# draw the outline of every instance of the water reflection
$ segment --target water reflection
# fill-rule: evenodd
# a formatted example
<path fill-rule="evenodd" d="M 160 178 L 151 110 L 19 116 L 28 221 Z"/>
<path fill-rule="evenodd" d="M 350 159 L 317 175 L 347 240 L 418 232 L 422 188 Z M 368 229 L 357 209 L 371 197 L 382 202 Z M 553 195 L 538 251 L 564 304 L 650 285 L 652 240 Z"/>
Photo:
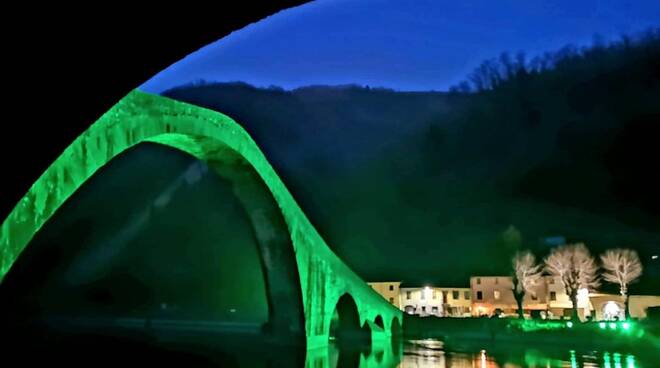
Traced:
<path fill-rule="evenodd" d="M 582 351 L 546 348 L 542 350 L 517 346 L 501 346 L 478 348 L 478 344 L 467 343 L 459 346 L 447 346 L 440 340 L 415 340 L 396 343 L 374 343 L 369 350 L 339 349 L 333 344 L 326 348 L 307 351 L 306 367 L 324 368 L 365 367 L 381 368 L 385 367 L 400 368 L 547 368 L 563 367 L 588 368 L 632 368 L 655 367 L 651 360 L 644 365 L 635 355 L 615 352 Z"/>
<path fill-rule="evenodd" d="M 25 366 L 42 366 L 54 362 L 74 366 L 89 367 L 91 361 L 95 367 L 106 366 L 116 368 L 130 362 L 137 366 L 189 366 L 266 368 L 273 367 L 339 368 L 531 368 L 654 368 L 658 366 L 653 349 L 640 349 L 634 352 L 573 350 L 560 346 L 532 344 L 526 345 L 451 340 L 447 343 L 433 339 L 401 341 L 394 343 L 384 338 L 362 346 L 354 346 L 352 342 L 340 346 L 333 343 L 323 348 L 306 350 L 295 344 L 286 344 L 282 341 L 266 340 L 255 335 L 232 334 L 225 336 L 203 330 L 162 329 L 150 334 L 127 330 L 122 334 L 116 332 L 110 336 L 108 327 L 103 336 L 96 333 L 62 334 L 46 333 L 12 337 L 8 357 L 26 361 Z"/>

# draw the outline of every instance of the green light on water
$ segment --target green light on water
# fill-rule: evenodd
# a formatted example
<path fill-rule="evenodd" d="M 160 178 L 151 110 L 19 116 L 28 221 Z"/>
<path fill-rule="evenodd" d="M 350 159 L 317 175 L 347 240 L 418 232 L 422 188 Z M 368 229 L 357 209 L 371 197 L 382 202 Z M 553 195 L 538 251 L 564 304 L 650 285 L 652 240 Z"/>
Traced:
<path fill-rule="evenodd" d="M 570 352 L 570 356 L 571 368 L 576 368 L 578 367 L 577 362 L 575 351 L 576 350 L 571 350 Z"/>
<path fill-rule="evenodd" d="M 573 326 L 573 322 L 570 321 L 566 323 L 566 325 L 568 328 L 572 328 Z"/>
<path fill-rule="evenodd" d="M 603 368 L 611 368 L 611 364 L 610 357 L 609 353 L 605 352 L 603 360 L 604 360 Z"/>
<path fill-rule="evenodd" d="M 626 368 L 636 368 L 635 359 L 633 355 L 628 355 L 626 358 Z"/>
<path fill-rule="evenodd" d="M 613 354 L 614 362 L 614 367 L 617 368 L 622 368 L 621 361 L 621 354 L 619 353 L 615 353 Z"/>
<path fill-rule="evenodd" d="M 609 323 L 610 330 L 611 329 L 613 330 L 616 329 L 617 327 L 616 323 Z"/>
<path fill-rule="evenodd" d="M 606 324 L 605 322 L 601 322 L 600 321 L 599 326 L 601 329 L 605 329 L 606 328 Z"/>
<path fill-rule="evenodd" d="M 628 330 L 630 329 L 630 324 L 628 322 L 624 322 L 622 325 L 623 329 Z"/>

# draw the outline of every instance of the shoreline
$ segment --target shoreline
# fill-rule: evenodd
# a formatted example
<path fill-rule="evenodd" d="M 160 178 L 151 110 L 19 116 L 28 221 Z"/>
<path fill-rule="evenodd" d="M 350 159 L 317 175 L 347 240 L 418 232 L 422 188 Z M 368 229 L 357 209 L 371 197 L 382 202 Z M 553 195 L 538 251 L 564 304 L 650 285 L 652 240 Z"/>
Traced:
<path fill-rule="evenodd" d="M 445 345 L 453 348 L 463 345 L 481 346 L 485 344 L 492 345 L 522 345 L 527 349 L 535 347 L 543 350 L 553 346 L 559 349 L 590 350 L 599 351 L 612 349 L 629 352 L 640 353 L 660 351 L 660 338 L 650 330 L 657 333 L 658 323 L 631 322 L 630 329 L 624 329 L 599 328 L 597 323 L 577 323 L 571 327 L 567 327 L 567 321 L 538 322 L 529 320 L 521 321 L 514 319 L 464 318 L 442 318 L 432 317 L 422 318 L 406 315 L 404 319 L 404 339 L 412 340 L 437 339 L 443 341 Z M 542 326 L 534 330 L 522 330 L 526 324 Z"/>

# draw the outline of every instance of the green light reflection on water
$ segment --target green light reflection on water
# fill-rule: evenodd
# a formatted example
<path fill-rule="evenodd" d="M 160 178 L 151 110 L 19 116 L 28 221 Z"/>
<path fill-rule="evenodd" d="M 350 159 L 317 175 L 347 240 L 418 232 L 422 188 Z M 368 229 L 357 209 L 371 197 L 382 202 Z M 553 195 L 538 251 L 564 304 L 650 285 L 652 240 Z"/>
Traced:
<path fill-rule="evenodd" d="M 571 368 L 576 368 L 578 367 L 577 362 L 575 351 L 576 350 L 570 350 L 570 356 Z"/>
<path fill-rule="evenodd" d="M 614 353 L 613 355 L 614 363 L 614 367 L 617 368 L 622 368 L 621 361 L 621 354 L 619 353 Z"/>
<path fill-rule="evenodd" d="M 370 353 L 366 351 L 360 359 L 359 368 L 398 368 L 409 367 L 432 368 L 467 367 L 478 368 L 492 367 L 503 368 L 520 368 L 525 367 L 548 368 L 635 368 L 640 367 L 637 357 L 631 354 L 615 352 L 601 352 L 574 350 L 553 351 L 547 350 L 527 349 L 519 355 L 513 354 L 509 351 L 495 349 L 485 346 L 481 349 L 452 351 L 446 350 L 443 344 L 434 344 L 437 340 L 414 340 L 401 343 L 400 347 L 394 351 L 387 344 L 375 345 Z M 339 366 L 329 365 L 322 368 L 330 367 L 334 368 Z M 648 365 L 652 368 L 657 365 Z"/>
<path fill-rule="evenodd" d="M 605 352 L 604 357 L 603 356 L 604 363 L 603 368 L 611 368 L 610 356 L 608 352 Z"/>

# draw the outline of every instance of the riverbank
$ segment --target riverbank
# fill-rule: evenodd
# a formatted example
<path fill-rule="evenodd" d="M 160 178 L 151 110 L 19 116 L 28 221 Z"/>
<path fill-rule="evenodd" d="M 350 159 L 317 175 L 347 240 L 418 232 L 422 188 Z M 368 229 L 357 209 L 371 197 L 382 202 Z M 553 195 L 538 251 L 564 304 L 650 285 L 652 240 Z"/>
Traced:
<path fill-rule="evenodd" d="M 409 340 L 422 339 L 436 339 L 444 341 L 449 346 L 463 344 L 469 341 L 479 344 L 487 343 L 520 344 L 543 346 L 551 345 L 571 349 L 590 349 L 595 350 L 610 349 L 639 352 L 643 350 L 656 351 L 660 348 L 660 338 L 658 338 L 658 323 L 640 321 L 609 323 L 584 323 L 564 321 L 548 321 L 522 320 L 506 318 L 454 318 L 422 317 L 404 315 L 404 337 Z"/>

